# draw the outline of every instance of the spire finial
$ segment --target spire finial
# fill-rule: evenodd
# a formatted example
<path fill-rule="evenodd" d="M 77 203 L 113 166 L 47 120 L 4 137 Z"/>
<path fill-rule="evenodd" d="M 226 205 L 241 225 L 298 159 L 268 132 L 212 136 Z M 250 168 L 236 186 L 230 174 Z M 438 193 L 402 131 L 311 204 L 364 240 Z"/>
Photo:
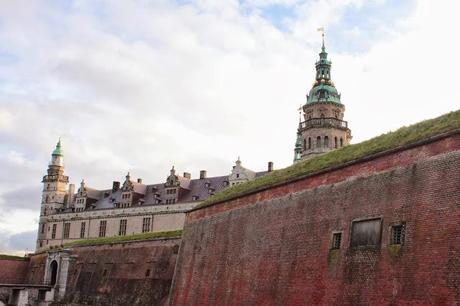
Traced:
<path fill-rule="evenodd" d="M 322 52 L 325 52 L 325 32 L 324 27 L 321 27 L 317 29 L 317 31 L 322 33 Z"/>
<path fill-rule="evenodd" d="M 299 109 L 298 107 L 299 117 L 299 125 L 302 121 L 302 105 L 300 105 Z"/>

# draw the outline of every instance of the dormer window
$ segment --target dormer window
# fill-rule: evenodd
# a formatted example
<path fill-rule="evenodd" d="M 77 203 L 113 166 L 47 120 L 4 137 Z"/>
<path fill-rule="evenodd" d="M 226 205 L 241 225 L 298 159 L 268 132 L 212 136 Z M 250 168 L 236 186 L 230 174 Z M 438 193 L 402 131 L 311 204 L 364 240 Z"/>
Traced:
<path fill-rule="evenodd" d="M 192 200 L 195 201 L 199 199 L 199 196 L 195 195 L 193 197 L 192 195 Z"/>
<path fill-rule="evenodd" d="M 206 182 L 205 185 L 206 188 L 209 188 L 210 187 L 210 183 L 208 182 Z"/>
<path fill-rule="evenodd" d="M 240 176 L 241 175 L 237 173 L 236 176 L 236 178 L 239 178 Z"/>

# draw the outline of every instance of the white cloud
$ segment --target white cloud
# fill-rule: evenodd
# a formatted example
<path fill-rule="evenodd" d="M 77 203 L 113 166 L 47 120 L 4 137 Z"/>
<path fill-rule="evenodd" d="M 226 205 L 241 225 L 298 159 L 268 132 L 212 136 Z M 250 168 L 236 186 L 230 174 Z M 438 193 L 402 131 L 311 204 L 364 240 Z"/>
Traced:
<path fill-rule="evenodd" d="M 295 137 L 298 106 L 303 103 L 314 77 L 314 66 L 319 46 L 318 26 L 345 28 L 349 40 L 363 38 L 362 27 L 355 25 L 349 27 L 342 19 L 346 11 L 365 7 L 368 3 L 362 0 L 297 2 L 288 0 L 269 3 L 291 6 L 295 13 L 286 20 L 286 31 L 281 31 L 259 13 L 264 3 L 249 0 L 240 5 L 253 8 L 249 12 L 240 6 L 239 1 L 198 1 L 179 6 L 168 1 L 141 2 L 81 1 L 64 4 L 39 1 L 9 1 L 1 4 L 0 55 L 7 54 L 0 72 L 0 164 L 5 174 L 0 177 L 0 199 L 9 201 L 0 205 L 33 225 L 38 215 L 40 179 L 45 173 L 50 153 L 59 136 L 63 137 L 66 171 L 74 184 L 84 178 L 91 186 L 109 188 L 112 180 L 122 180 L 127 170 L 151 183 L 164 180 L 173 163 L 179 171 L 190 171 L 196 176 L 200 169 L 208 169 L 210 175 L 221 175 L 229 172 L 236 157 L 240 154 L 245 165 L 256 170 L 265 169 L 267 160 L 273 160 L 278 167 L 290 165 Z M 388 130 L 458 108 L 459 93 L 455 91 L 456 71 L 460 69 L 459 46 L 455 39 L 459 21 L 453 15 L 457 10 L 456 2 L 433 3 L 429 1 L 419 1 L 415 11 L 406 18 L 379 25 L 375 32 L 392 34 L 370 38 L 372 47 L 356 54 L 346 49 L 334 50 L 334 41 L 328 40 L 328 46 L 333 65 L 333 77 L 347 108 L 346 117 L 357 142 Z M 14 222 L 0 221 L 0 229 L 16 234 Z M 14 191 L 23 194 L 27 189 L 36 206 L 29 206 L 23 196 L 14 197 Z M 16 203 L 21 210 L 12 209 Z"/>

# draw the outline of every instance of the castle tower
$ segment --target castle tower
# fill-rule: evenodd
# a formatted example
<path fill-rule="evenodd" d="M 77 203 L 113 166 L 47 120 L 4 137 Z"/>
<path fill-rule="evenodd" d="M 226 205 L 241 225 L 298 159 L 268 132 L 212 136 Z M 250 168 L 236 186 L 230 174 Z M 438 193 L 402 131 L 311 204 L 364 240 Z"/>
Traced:
<path fill-rule="evenodd" d="M 64 175 L 63 151 L 62 150 L 61 141 L 59 140 L 56 147 L 52 153 L 51 160 L 48 167 L 47 174 L 43 178 L 42 182 L 43 184 L 42 199 L 37 242 L 37 249 L 42 247 L 43 240 L 46 240 L 46 216 L 53 214 L 64 208 L 65 200 L 67 192 L 67 188 L 69 177 Z"/>
<path fill-rule="evenodd" d="M 352 137 L 351 132 L 346 121 L 343 121 L 345 107 L 341 102 L 341 97 L 331 79 L 331 61 L 327 59 L 328 54 L 325 47 L 323 34 L 322 50 L 319 54 L 319 61 L 316 62 L 316 79 L 311 89 L 306 98 L 306 103 L 302 108 L 304 119 L 305 121 L 299 123 L 296 142 L 295 151 L 294 162 L 312 157 L 348 145 Z"/>

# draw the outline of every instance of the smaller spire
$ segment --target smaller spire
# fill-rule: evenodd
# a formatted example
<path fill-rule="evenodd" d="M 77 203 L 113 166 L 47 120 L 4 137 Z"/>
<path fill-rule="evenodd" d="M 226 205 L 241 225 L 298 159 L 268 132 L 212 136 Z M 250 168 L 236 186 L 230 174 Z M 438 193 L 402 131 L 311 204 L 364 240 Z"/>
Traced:
<path fill-rule="evenodd" d="M 59 156 L 63 156 L 63 152 L 61 143 L 61 139 L 59 136 L 59 139 L 53 152 L 52 151 L 52 155 Z"/>
<path fill-rule="evenodd" d="M 240 166 L 241 164 L 240 156 L 238 156 L 238 158 L 236 162 L 235 162 L 237 166 Z"/>
<path fill-rule="evenodd" d="M 126 180 L 129 181 L 130 179 L 130 172 L 128 172 L 126 176 Z"/>
<path fill-rule="evenodd" d="M 301 160 L 302 158 L 302 137 L 300 129 L 298 129 L 294 152 L 294 158 L 293 162 L 295 163 Z"/>

